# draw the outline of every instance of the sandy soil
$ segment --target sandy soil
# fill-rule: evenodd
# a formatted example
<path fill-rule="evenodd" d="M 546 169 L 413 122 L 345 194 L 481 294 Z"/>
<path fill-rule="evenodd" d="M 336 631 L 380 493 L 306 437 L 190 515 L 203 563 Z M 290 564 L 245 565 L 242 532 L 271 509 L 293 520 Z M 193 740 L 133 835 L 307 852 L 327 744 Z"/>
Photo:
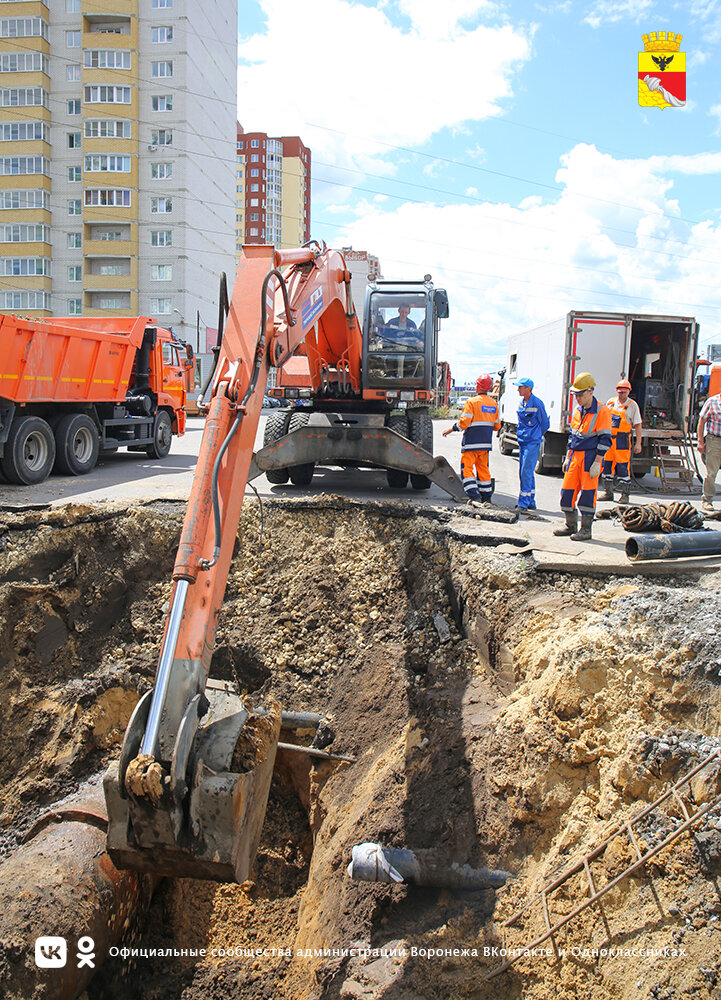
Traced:
<path fill-rule="evenodd" d="M 643 581 L 597 580 L 536 573 L 530 557 L 505 555 L 456 540 L 445 527 L 398 504 L 360 511 L 335 501 L 327 510 L 264 504 L 262 536 L 257 503 L 244 510 L 211 672 L 261 704 L 277 698 L 285 709 L 320 711 L 327 721 L 319 734 L 326 749 L 358 758 L 353 765 L 299 767 L 280 757 L 253 879 L 241 886 L 179 880 L 162 881 L 146 917 L 127 931 L 128 948 L 206 948 L 206 958 L 108 960 L 87 990 L 87 1000 L 118 1000 L 131 994 L 140 1000 L 382 998 L 664 998 L 720 995 L 718 945 L 721 822 L 718 809 L 556 935 L 563 958 L 525 957 L 496 979 L 483 979 L 502 960 L 483 950 L 525 944 L 544 931 L 543 911 L 536 901 L 517 928 L 502 929 L 504 919 L 719 746 L 719 578 Z M 152 683 L 182 516 L 180 504 L 156 503 L 124 509 L 102 506 L 8 515 L 0 531 L 0 777 L 0 849 L 9 855 L 39 814 L 114 759 L 136 697 Z M 450 861 L 508 869 L 517 877 L 496 894 L 356 883 L 346 873 L 352 846 L 369 839 L 391 847 L 437 850 Z M 672 801 L 651 812 L 636 834 L 642 850 L 657 844 L 680 824 L 681 807 Z M 592 864 L 592 877 L 599 888 L 634 862 L 634 845 L 620 836 Z M 552 922 L 571 912 L 588 894 L 587 876 L 581 873 L 548 898 Z M 689 811 L 716 799 L 721 783 L 715 764 L 694 780 L 683 796 Z M 211 950 L 284 949 L 292 955 L 228 956 Z M 0 980 L 12 970 L 0 940 Z"/>

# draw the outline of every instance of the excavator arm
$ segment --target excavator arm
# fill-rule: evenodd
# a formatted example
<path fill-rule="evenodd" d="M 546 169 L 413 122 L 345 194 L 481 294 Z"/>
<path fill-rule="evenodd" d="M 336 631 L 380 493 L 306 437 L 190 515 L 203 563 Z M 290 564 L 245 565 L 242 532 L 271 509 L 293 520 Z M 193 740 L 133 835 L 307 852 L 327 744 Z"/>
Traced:
<path fill-rule="evenodd" d="M 241 881 L 248 877 L 262 827 L 281 720 L 279 711 L 253 717 L 235 694 L 207 680 L 270 364 L 280 366 L 304 343 L 314 387 L 332 376 L 343 381 L 349 393 L 360 393 L 361 332 L 350 298 L 350 275 L 341 254 L 315 244 L 296 250 L 279 252 L 268 246 L 245 246 L 229 305 L 225 334 L 216 367 L 204 433 L 173 574 L 173 587 L 154 687 L 141 698 L 127 727 L 120 758 L 106 773 L 105 790 L 109 819 L 108 852 L 118 867 L 178 875 Z"/>

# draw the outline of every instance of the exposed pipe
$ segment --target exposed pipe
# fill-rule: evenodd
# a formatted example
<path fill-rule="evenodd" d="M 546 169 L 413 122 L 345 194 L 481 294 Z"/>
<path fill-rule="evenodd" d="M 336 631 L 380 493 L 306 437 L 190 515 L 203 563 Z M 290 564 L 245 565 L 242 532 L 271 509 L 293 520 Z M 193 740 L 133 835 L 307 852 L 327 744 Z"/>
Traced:
<path fill-rule="evenodd" d="M 415 885 L 471 891 L 501 887 L 513 876 L 510 872 L 485 868 L 473 869 L 468 865 L 450 861 L 439 852 L 433 849 L 413 851 L 405 849 L 385 848 L 374 842 L 353 846 L 351 862 L 347 869 L 349 876 L 355 880 L 374 882 L 393 883 L 404 882 Z"/>
<path fill-rule="evenodd" d="M 721 531 L 693 531 L 670 534 L 637 535 L 627 539 L 625 548 L 627 557 L 633 561 L 642 561 L 654 559 L 677 558 L 692 556 L 705 556 L 721 554 Z"/>
<path fill-rule="evenodd" d="M 3 960 L 0 964 L 0 994 L 13 1000 L 73 1000 L 82 993 L 99 967 L 141 911 L 149 905 L 157 880 L 148 876 L 116 869 L 105 851 L 107 818 L 101 795 L 88 800 L 68 802 L 51 811 L 30 829 L 27 841 L 0 866 L 0 938 Z M 42 936 L 65 940 L 66 963 L 59 965 L 63 950 L 58 951 L 58 942 L 37 943 Z M 58 963 L 53 967 L 37 967 L 37 957 Z"/>

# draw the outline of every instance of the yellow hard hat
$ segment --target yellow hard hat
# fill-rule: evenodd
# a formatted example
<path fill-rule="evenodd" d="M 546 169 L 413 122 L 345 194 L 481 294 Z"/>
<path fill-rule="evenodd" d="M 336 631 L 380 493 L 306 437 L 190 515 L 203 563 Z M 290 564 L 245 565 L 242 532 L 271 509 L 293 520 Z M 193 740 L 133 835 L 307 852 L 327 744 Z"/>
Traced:
<path fill-rule="evenodd" d="M 577 375 L 572 384 L 571 388 L 571 392 L 575 393 L 579 393 L 589 389 L 593 389 L 596 385 L 595 380 L 591 374 L 587 372 L 582 372 Z"/>

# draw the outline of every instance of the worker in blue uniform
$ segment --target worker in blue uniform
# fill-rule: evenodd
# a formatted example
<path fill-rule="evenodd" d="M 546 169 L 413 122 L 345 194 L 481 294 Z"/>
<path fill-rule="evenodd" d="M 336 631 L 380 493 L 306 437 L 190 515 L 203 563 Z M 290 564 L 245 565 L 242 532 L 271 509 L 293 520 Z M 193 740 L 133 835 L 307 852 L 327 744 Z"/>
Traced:
<path fill-rule="evenodd" d="M 543 402 L 539 397 L 533 394 L 534 382 L 528 377 L 522 377 L 515 382 L 520 398 L 517 414 L 517 438 L 519 450 L 519 469 L 520 487 L 517 510 L 535 510 L 535 470 L 543 438 L 550 425 L 550 421 Z"/>

